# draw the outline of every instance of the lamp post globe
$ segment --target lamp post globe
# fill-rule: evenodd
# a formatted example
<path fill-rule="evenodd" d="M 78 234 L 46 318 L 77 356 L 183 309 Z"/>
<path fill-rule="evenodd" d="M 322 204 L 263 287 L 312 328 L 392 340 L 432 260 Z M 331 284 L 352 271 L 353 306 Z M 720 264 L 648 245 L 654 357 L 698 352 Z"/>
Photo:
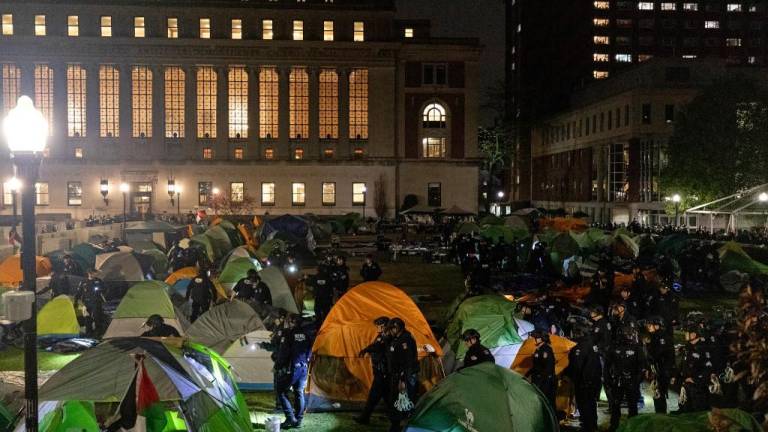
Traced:
<path fill-rule="evenodd" d="M 671 198 L 671 199 L 675 206 L 675 218 L 674 225 L 677 226 L 679 225 L 679 209 L 682 198 L 679 194 L 674 194 Z"/>
<path fill-rule="evenodd" d="M 768 202 L 768 193 L 767 193 L 764 192 L 759 194 L 758 199 L 761 202 Z"/>

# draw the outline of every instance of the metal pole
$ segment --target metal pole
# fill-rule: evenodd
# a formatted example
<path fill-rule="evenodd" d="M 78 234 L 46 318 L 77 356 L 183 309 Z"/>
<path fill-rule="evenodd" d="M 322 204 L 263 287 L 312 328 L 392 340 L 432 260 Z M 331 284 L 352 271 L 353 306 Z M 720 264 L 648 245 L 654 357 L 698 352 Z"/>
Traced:
<path fill-rule="evenodd" d="M 38 428 L 37 347 L 37 327 L 36 318 L 37 314 L 36 295 L 36 244 L 35 221 L 35 185 L 38 175 L 39 159 L 34 156 L 18 156 L 14 158 L 17 167 L 22 187 L 22 198 L 23 236 L 21 258 L 23 277 L 23 289 L 35 293 L 35 300 L 32 305 L 31 317 L 23 323 L 24 335 L 24 355 L 25 389 L 26 406 L 25 411 L 26 419 L 25 423 L 27 431 L 36 432 Z"/>
<path fill-rule="evenodd" d="M 679 214 L 679 203 L 676 203 L 675 206 L 675 227 L 679 226 L 679 218 L 678 220 Z"/>
<path fill-rule="evenodd" d="M 17 229 L 18 225 L 17 194 L 17 190 L 12 190 L 12 197 L 13 219 L 13 232 L 18 233 Z M 15 256 L 17 249 L 16 242 L 14 240 L 13 247 L 13 252 Z"/>
<path fill-rule="evenodd" d="M 126 241 L 126 229 L 127 209 L 126 210 L 127 203 L 127 196 L 126 192 L 123 192 L 123 217 L 121 233 L 122 241 L 125 245 Z"/>
<path fill-rule="evenodd" d="M 363 207 L 362 211 L 363 221 L 365 221 L 365 216 L 367 201 L 367 191 L 365 191 L 364 193 L 363 191 L 364 198 Z"/>
<path fill-rule="evenodd" d="M 177 215 L 179 218 L 179 222 L 181 222 L 180 217 L 181 216 L 180 209 L 180 199 L 181 193 L 179 192 L 177 192 Z"/>

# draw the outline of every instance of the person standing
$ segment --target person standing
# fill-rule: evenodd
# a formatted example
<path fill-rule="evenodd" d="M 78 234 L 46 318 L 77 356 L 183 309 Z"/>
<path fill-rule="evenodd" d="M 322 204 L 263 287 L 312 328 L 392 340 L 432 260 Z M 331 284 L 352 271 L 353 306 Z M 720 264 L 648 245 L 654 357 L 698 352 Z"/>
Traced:
<path fill-rule="evenodd" d="M 378 280 L 382 273 L 382 271 L 378 263 L 373 260 L 373 257 L 370 253 L 366 258 L 361 268 L 360 273 L 361 278 L 366 282 Z"/>
<path fill-rule="evenodd" d="M 686 342 L 682 355 L 680 373 L 675 381 L 679 380 L 681 395 L 679 405 L 680 412 L 696 412 L 708 410 L 709 385 L 713 374 L 713 366 L 710 354 L 701 334 L 701 328 L 698 322 L 688 322 L 683 329 Z"/>
<path fill-rule="evenodd" d="M 247 272 L 246 277 L 240 279 L 236 284 L 231 295 L 230 299 L 237 299 L 245 301 L 250 301 L 254 300 L 255 294 L 255 285 L 258 272 L 254 269 L 249 269 Z"/>
<path fill-rule="evenodd" d="M 335 264 L 332 269 L 330 277 L 332 285 L 334 298 L 337 301 L 345 294 L 349 287 L 349 268 L 347 267 L 345 258 L 341 256 L 337 256 L 335 262 Z"/>
<path fill-rule="evenodd" d="M 329 266 L 325 263 L 321 263 L 318 267 L 317 274 L 311 280 L 313 287 L 315 304 L 314 305 L 315 319 L 318 329 L 320 327 L 331 310 L 333 303 L 334 291 L 331 278 Z"/>
<path fill-rule="evenodd" d="M 495 363 L 495 359 L 489 349 L 488 349 L 480 343 L 481 336 L 477 330 L 473 329 L 468 329 L 462 333 L 462 339 L 467 349 L 464 358 L 463 366 L 457 370 L 461 370 L 485 362 Z"/>
<path fill-rule="evenodd" d="M 645 322 L 645 326 L 648 336 L 645 346 L 647 357 L 647 370 L 646 374 L 647 378 L 652 384 L 655 413 L 660 414 L 667 414 L 667 401 L 669 384 L 675 365 L 675 358 L 674 341 L 668 337 L 667 333 L 664 329 L 664 322 L 662 318 L 657 316 L 651 316 Z"/>
<path fill-rule="evenodd" d="M 213 283 L 210 279 L 207 271 L 201 269 L 196 277 L 191 282 L 188 287 L 186 295 L 186 300 L 192 300 L 192 307 L 190 319 L 191 322 L 195 322 L 198 317 L 207 311 L 210 307 L 211 303 L 215 298 L 215 288 Z"/>
<path fill-rule="evenodd" d="M 647 297 L 646 308 L 648 316 L 659 316 L 663 321 L 663 330 L 667 333 L 667 338 L 671 340 L 673 336 L 674 328 L 678 323 L 679 315 L 679 297 L 671 290 L 669 282 L 665 281 L 659 284 L 657 291 Z"/>
<path fill-rule="evenodd" d="M 101 333 L 105 319 L 103 307 L 105 300 L 103 293 L 104 289 L 104 284 L 102 280 L 98 278 L 95 270 L 88 271 L 88 277 L 80 283 L 75 298 L 75 306 L 81 303 L 85 306 L 88 317 L 86 321 L 86 334 L 91 337 L 95 337 Z"/>
<path fill-rule="evenodd" d="M 282 372 L 279 377 L 276 390 L 286 419 L 281 425 L 281 429 L 289 429 L 300 428 L 306 407 L 304 394 L 308 375 L 308 366 L 311 355 L 313 332 L 306 326 L 301 316 L 297 315 L 292 315 L 288 317 L 289 330 L 281 344 L 275 368 L 279 366 Z M 289 399 L 292 392 L 294 400 Z"/>
<path fill-rule="evenodd" d="M 555 404 L 556 390 L 555 357 L 550 344 L 549 333 L 545 330 L 537 329 L 532 332 L 530 336 L 534 339 L 536 346 L 533 356 L 533 365 L 526 375 L 534 386 L 535 385 L 548 400 L 553 411 L 557 409 Z"/>
<path fill-rule="evenodd" d="M 607 384 L 611 387 L 611 395 L 609 399 L 610 421 L 609 431 L 616 431 L 620 421 L 622 403 L 626 402 L 628 409 L 628 417 L 635 417 L 638 413 L 638 401 L 640 397 L 640 384 L 644 362 L 642 349 L 637 342 L 636 328 L 628 325 L 623 327 L 617 334 L 618 338 L 607 354 L 606 365 L 608 369 L 609 380 Z"/>
<path fill-rule="evenodd" d="M 373 342 L 364 349 L 360 351 L 359 356 L 370 355 L 373 372 L 373 380 L 364 409 L 360 416 L 356 417 L 355 421 L 360 424 L 369 424 L 371 415 L 373 411 L 380 401 L 389 401 L 389 385 L 387 371 L 386 355 L 390 337 L 387 333 L 387 327 L 389 323 L 389 317 L 379 317 L 373 322 L 377 330 L 377 335 Z"/>
<path fill-rule="evenodd" d="M 401 421 L 409 416 L 415 404 L 418 385 L 418 376 L 419 368 L 416 343 L 411 333 L 407 331 L 404 321 L 399 318 L 392 318 L 389 323 L 390 338 L 387 354 L 388 375 L 390 383 L 388 404 L 390 412 L 390 432 L 399 432 Z"/>
<path fill-rule="evenodd" d="M 582 432 L 598 432 L 597 402 L 602 384 L 602 364 L 597 348 L 588 329 L 577 327 L 572 332 L 577 345 L 569 351 L 569 363 L 566 374 L 574 383 L 576 404 L 579 413 Z"/>

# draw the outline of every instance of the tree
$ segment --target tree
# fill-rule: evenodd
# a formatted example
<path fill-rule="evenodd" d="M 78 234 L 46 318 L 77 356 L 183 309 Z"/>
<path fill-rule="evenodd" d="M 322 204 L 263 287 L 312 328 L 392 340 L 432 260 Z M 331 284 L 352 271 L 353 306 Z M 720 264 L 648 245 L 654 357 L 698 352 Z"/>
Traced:
<path fill-rule="evenodd" d="M 209 198 L 208 206 L 218 215 L 249 215 L 253 214 L 256 207 L 256 203 L 255 199 L 249 196 L 245 195 L 241 201 L 234 201 L 226 194 L 217 194 L 219 195 L 214 195 Z"/>
<path fill-rule="evenodd" d="M 768 92 L 755 81 L 744 76 L 730 76 L 715 81 L 699 93 L 677 116 L 675 129 L 667 148 L 668 163 L 662 174 L 662 188 L 667 195 L 680 194 L 684 200 L 695 198 L 697 202 L 707 202 L 768 181 Z M 680 208 L 686 208 L 689 202 L 685 200 Z"/>
<path fill-rule="evenodd" d="M 386 215 L 387 211 L 387 186 L 386 179 L 382 173 L 379 178 L 375 182 L 374 209 L 379 219 L 383 219 Z"/>
<path fill-rule="evenodd" d="M 494 194 L 497 186 L 501 185 L 502 180 L 496 176 L 509 164 L 513 156 L 513 146 L 508 134 L 501 128 L 497 128 L 489 129 L 480 127 L 478 134 L 478 144 L 480 153 L 483 158 L 483 169 L 485 173 L 484 183 L 486 186 L 485 191 L 487 195 L 487 199 L 485 200 L 486 212 L 490 212 L 490 203 L 494 198 Z"/>

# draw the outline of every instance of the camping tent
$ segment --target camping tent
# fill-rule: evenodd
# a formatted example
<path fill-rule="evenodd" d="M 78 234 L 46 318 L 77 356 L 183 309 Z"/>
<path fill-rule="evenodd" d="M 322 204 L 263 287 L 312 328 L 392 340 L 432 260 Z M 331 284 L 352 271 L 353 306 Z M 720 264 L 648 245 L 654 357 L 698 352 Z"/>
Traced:
<path fill-rule="evenodd" d="M 258 261 L 252 258 L 236 258 L 230 260 L 223 269 L 218 278 L 219 281 L 225 289 L 229 292 L 231 291 L 239 280 L 247 276 L 247 272 L 250 270 L 260 271 L 261 267 Z"/>
<path fill-rule="evenodd" d="M 72 253 L 73 259 L 78 260 L 78 256 L 84 263 L 85 261 L 86 265 L 83 269 L 84 270 L 95 268 L 96 256 L 104 252 L 104 250 L 90 243 L 82 243 L 77 245 L 72 248 Z"/>
<path fill-rule="evenodd" d="M 202 432 L 228 431 L 239 432 L 252 430 L 247 407 L 229 372 L 229 365 L 222 358 L 203 347 L 193 344 L 183 344 L 177 339 L 164 341 L 142 338 L 118 338 L 107 341 L 87 351 L 53 375 L 40 389 L 40 401 L 87 401 L 97 403 L 117 403 L 123 400 L 136 378 L 135 354 L 145 354 L 144 366 L 149 378 L 156 388 L 160 401 L 171 404 L 177 404 L 190 430 Z"/>
<path fill-rule="evenodd" d="M 261 347 L 261 342 L 270 342 L 270 336 L 258 314 L 246 303 L 235 300 L 215 307 L 199 317 L 187 330 L 187 337 L 192 341 L 208 347 L 220 354 L 230 363 L 239 386 L 242 389 L 258 390 L 271 389 L 273 385 L 273 363 L 270 352 Z"/>
<path fill-rule="evenodd" d="M 258 273 L 262 280 L 268 287 L 270 291 L 273 306 L 284 310 L 290 313 L 298 313 L 298 308 L 292 292 L 281 270 L 275 267 L 267 267 Z"/>
<path fill-rule="evenodd" d="M 560 374 L 568 365 L 569 360 L 568 355 L 570 351 L 576 344 L 568 339 L 554 335 L 550 335 L 551 346 L 556 360 L 555 368 L 556 374 Z M 529 338 L 523 342 L 511 367 L 515 371 L 522 374 L 526 374 L 533 366 L 533 356 L 536 350 L 535 339 Z"/>
<path fill-rule="evenodd" d="M 176 328 L 183 336 L 186 323 L 183 317 L 177 313 L 170 299 L 168 285 L 159 281 L 147 281 L 137 283 L 130 288 L 122 299 L 104 336 L 105 339 L 109 338 L 139 336 L 147 329 L 142 328 L 148 317 L 154 314 L 160 315 L 164 319 L 165 323 Z"/>
<path fill-rule="evenodd" d="M 238 246 L 230 251 L 225 257 L 223 257 L 219 265 L 219 269 L 223 269 L 229 261 L 239 258 L 255 258 L 255 255 L 251 251 L 249 247 L 245 246 Z"/>
<path fill-rule="evenodd" d="M 209 239 L 214 252 L 214 255 L 216 259 L 223 257 L 233 249 L 233 245 L 225 229 L 220 226 L 213 226 L 206 231 L 203 235 Z M 208 256 L 212 259 L 215 258 Z"/>
<path fill-rule="evenodd" d="M 6 257 L 0 264 L 0 285 L 7 285 L 15 286 L 19 284 L 23 281 L 23 276 L 21 268 L 21 256 L 19 254 Z M 38 277 L 50 275 L 52 269 L 51 262 L 47 257 L 35 256 L 36 273 Z"/>
<path fill-rule="evenodd" d="M 465 222 L 458 226 L 456 230 L 458 234 L 475 234 L 480 232 L 481 228 L 476 224 L 472 222 Z"/>
<path fill-rule="evenodd" d="M 416 341 L 421 368 L 419 378 L 421 390 L 428 390 L 443 376 L 436 366 L 436 358 L 421 349 L 426 343 L 434 346 L 438 357 L 443 354 L 424 316 L 408 295 L 394 286 L 381 282 L 367 282 L 352 288 L 335 305 L 321 327 L 312 348 L 313 355 L 310 365 L 310 379 L 308 383 L 311 408 L 328 408 L 330 403 L 337 402 L 346 408 L 365 401 L 373 379 L 369 358 L 362 358 L 357 354 L 376 338 L 376 329 L 372 321 L 379 316 L 401 317 Z"/>
<path fill-rule="evenodd" d="M 37 330 L 39 338 L 66 339 L 80 336 L 80 327 L 72 301 L 67 295 L 62 295 L 53 299 L 44 305 L 37 314 Z"/>
<path fill-rule="evenodd" d="M 131 252 L 113 252 L 103 254 L 96 256 L 95 268 L 99 273 L 99 277 L 105 281 L 126 281 L 131 282 L 144 281 L 146 272 L 151 264 L 151 259 L 146 262 L 147 268 L 144 268 L 140 259 L 137 255 Z"/>
<path fill-rule="evenodd" d="M 548 402 L 541 392 L 515 372 L 489 363 L 483 363 L 460 371 L 450 375 L 420 399 L 406 428 L 405 432 L 494 432 L 498 431 L 513 432 L 558 432 L 558 423 L 554 413 Z"/>
<path fill-rule="evenodd" d="M 768 274 L 768 265 L 762 263 L 751 258 L 738 243 L 732 242 L 728 242 L 719 249 L 721 271 L 725 272 L 734 271 L 734 270 L 752 275 L 764 274 Z"/>
<path fill-rule="evenodd" d="M 279 232 L 289 234 L 294 238 L 301 240 L 304 246 L 311 251 L 315 249 L 316 245 L 312 231 L 309 222 L 304 219 L 297 216 L 289 215 L 284 215 L 265 222 L 261 229 L 261 243 L 276 237 L 274 236 Z"/>

